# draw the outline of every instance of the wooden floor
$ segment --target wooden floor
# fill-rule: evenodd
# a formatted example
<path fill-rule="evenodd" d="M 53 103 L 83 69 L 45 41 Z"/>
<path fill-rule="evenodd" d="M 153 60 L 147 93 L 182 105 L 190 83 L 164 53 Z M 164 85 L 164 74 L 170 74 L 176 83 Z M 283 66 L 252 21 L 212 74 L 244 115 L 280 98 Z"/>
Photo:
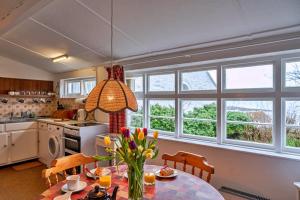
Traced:
<path fill-rule="evenodd" d="M 9 167 L 0 167 L 0 200 L 32 200 L 37 199 L 38 195 L 48 188 L 47 187 L 44 180 L 42 180 L 41 176 L 42 170 L 47 167 L 43 165 L 36 167 L 20 171 L 16 171 Z"/>

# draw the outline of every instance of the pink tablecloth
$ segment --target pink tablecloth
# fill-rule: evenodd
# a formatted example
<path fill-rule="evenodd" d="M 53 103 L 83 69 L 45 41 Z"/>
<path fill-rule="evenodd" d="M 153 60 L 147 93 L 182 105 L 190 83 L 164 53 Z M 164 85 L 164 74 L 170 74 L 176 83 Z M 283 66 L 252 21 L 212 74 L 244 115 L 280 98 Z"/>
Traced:
<path fill-rule="evenodd" d="M 147 200 L 153 199 L 154 200 L 216 200 L 224 200 L 221 194 L 214 188 L 209 184 L 203 180 L 197 177 L 187 173 L 178 170 L 178 176 L 173 179 L 157 179 L 154 186 L 145 186 L 144 193 L 144 199 Z M 119 185 L 119 190 L 117 196 L 117 200 L 124 200 L 128 199 L 128 192 L 127 194 L 128 186 L 127 180 L 122 175 L 126 169 L 124 166 L 120 166 L 119 175 L 115 169 L 116 168 L 112 168 L 112 188 L 108 191 L 111 193 L 114 186 Z M 42 193 L 38 199 L 51 200 L 55 197 L 61 194 L 61 188 L 65 183 L 65 181 L 62 181 Z M 84 174 L 81 174 L 81 181 L 87 182 L 88 186 L 82 191 L 78 193 L 72 195 L 72 200 L 84 198 L 87 194 L 97 183 L 95 180 L 87 178 Z M 159 170 L 162 166 L 149 165 L 145 165 L 145 171 L 150 171 Z"/>

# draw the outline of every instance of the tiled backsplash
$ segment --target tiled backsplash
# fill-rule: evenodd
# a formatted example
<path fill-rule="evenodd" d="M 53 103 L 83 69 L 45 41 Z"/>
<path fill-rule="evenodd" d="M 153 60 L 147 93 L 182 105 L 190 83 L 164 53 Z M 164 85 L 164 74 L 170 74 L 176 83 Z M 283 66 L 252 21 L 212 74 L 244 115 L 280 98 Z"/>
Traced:
<path fill-rule="evenodd" d="M 4 103 L 0 103 L 0 116 L 1 118 L 6 117 L 10 117 L 10 113 L 14 113 L 15 118 L 16 117 L 20 117 L 21 116 L 21 112 L 24 112 L 29 111 L 35 113 L 36 116 L 51 116 L 52 114 L 56 109 L 56 101 L 53 100 L 52 103 L 33 103 L 32 99 L 30 98 L 24 98 L 25 102 L 23 103 L 19 103 L 16 98 L 8 98 L 8 102 L 6 104 Z"/>
<path fill-rule="evenodd" d="M 63 104 L 66 109 L 82 109 L 85 107 L 83 106 L 85 105 L 76 103 L 74 98 L 60 98 L 59 100 L 60 104 Z"/>
<path fill-rule="evenodd" d="M 8 98 L 8 102 L 6 104 L 0 102 L 0 118 L 5 118 L 10 117 L 10 113 L 14 113 L 14 117 L 21 117 L 21 112 L 24 112 L 29 111 L 35 113 L 36 116 L 51 116 L 53 113 L 57 108 L 57 99 L 53 99 L 51 103 L 33 103 L 33 102 L 32 98 L 24 98 L 25 102 L 21 103 L 17 102 L 17 98 L 16 98 L 10 97 L 12 98 Z M 84 105 L 82 104 L 75 103 L 75 99 L 73 98 L 66 98 L 62 99 L 59 99 L 60 104 L 64 105 L 65 109 L 79 109 L 84 108 Z"/>

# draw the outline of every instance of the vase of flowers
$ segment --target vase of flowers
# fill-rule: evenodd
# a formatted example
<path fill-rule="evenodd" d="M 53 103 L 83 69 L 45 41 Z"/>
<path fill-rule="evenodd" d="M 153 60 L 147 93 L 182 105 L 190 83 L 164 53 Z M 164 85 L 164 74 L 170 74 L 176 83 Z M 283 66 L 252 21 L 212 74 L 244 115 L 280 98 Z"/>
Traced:
<path fill-rule="evenodd" d="M 116 158 L 120 162 L 116 165 L 127 164 L 128 184 L 128 199 L 133 200 L 138 200 L 143 199 L 143 184 L 144 164 L 147 159 L 155 159 L 158 154 L 157 142 L 158 134 L 157 130 L 153 132 L 153 137 L 151 140 L 148 136 L 148 132 L 146 128 L 141 129 L 137 127 L 132 134 L 128 128 L 121 128 L 121 134 L 117 138 L 116 147 L 117 145 L 117 150 L 115 151 L 109 147 L 111 143 L 109 135 L 104 138 L 104 142 L 107 147 L 106 151 L 110 153 L 113 156 L 95 156 L 96 159 L 101 160 L 108 160 Z"/>

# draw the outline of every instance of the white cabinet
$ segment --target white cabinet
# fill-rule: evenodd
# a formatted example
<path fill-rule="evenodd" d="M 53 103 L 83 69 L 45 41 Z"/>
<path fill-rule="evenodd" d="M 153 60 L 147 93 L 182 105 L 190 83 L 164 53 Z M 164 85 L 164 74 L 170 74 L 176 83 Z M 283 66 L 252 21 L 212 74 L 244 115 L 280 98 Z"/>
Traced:
<path fill-rule="evenodd" d="M 0 133 L 0 164 L 4 164 L 8 162 L 9 154 L 9 134 L 7 133 Z"/>
<path fill-rule="evenodd" d="M 13 162 L 27 159 L 32 158 L 37 156 L 38 152 L 38 137 L 37 130 L 35 129 L 27 129 L 29 130 L 25 130 L 15 131 L 11 132 L 11 162 Z"/>
<path fill-rule="evenodd" d="M 48 151 L 48 142 L 49 138 L 48 127 L 47 129 L 48 125 L 45 123 L 39 122 L 39 131 L 38 129 L 39 135 L 39 161 L 43 163 L 47 163 L 47 159 L 49 154 Z"/>

